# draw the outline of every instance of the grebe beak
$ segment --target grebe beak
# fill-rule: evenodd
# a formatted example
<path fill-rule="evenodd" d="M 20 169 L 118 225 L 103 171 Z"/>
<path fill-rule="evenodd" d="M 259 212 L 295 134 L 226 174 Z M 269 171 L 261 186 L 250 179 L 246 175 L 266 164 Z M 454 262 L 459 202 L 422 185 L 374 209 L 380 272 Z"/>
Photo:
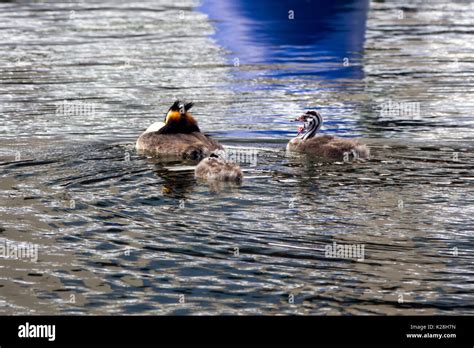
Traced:
<path fill-rule="evenodd" d="M 291 121 L 294 122 L 298 121 L 300 122 L 304 122 L 305 120 L 305 116 L 304 114 L 299 116 L 293 120 Z"/>

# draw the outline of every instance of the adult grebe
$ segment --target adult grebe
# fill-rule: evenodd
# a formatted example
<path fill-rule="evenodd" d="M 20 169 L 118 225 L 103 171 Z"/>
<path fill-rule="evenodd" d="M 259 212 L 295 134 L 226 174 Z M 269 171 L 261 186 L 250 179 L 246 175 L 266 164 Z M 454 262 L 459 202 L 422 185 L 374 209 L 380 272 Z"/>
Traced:
<path fill-rule="evenodd" d="M 194 103 L 182 103 L 177 99 L 169 109 L 165 117 L 165 123 L 157 122 L 151 125 L 138 139 L 136 143 L 136 147 L 137 151 L 153 156 L 164 157 L 181 157 L 179 158 L 198 160 L 204 158 L 214 151 L 219 150 L 223 150 L 223 147 L 216 141 L 207 136 L 201 132 L 196 121 L 189 111 Z"/>
<path fill-rule="evenodd" d="M 304 122 L 304 126 L 300 126 L 298 135 L 289 142 L 287 146 L 287 150 L 291 151 L 304 153 L 313 155 L 327 159 L 338 160 L 347 160 L 351 157 L 354 159 L 365 159 L 369 158 L 370 151 L 366 145 L 356 140 L 338 138 L 331 135 L 327 135 L 315 136 L 322 125 L 323 121 L 322 117 L 318 111 L 309 111 L 294 120 Z"/>

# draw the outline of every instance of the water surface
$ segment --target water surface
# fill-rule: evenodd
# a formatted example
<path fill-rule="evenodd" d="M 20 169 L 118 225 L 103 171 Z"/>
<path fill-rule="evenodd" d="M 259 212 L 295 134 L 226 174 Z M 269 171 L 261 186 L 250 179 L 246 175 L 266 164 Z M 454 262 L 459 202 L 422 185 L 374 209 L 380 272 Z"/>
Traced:
<path fill-rule="evenodd" d="M 4 314 L 473 314 L 473 140 L 474 7 L 468 3 L 382 2 L 352 1 L 322 6 L 314 2 L 296 2 L 274 6 L 243 1 L 205 1 L 200 4 L 187 0 L 169 3 L 164 1 L 106 2 L 0 2 L 0 242 L 18 245 L 32 243 L 40 248 L 37 262 L 27 259 L 0 259 L 0 305 Z M 241 187 L 217 187 L 197 182 L 184 163 L 164 163 L 135 154 L 134 141 L 149 124 L 162 118 L 172 101 L 177 97 L 195 101 L 194 114 L 202 128 L 226 146 L 257 155 L 241 163 L 247 177 Z M 326 121 L 322 131 L 344 137 L 361 137 L 372 149 L 370 162 L 324 164 L 284 153 L 285 144 L 297 133 L 291 118 L 312 107 L 321 111 Z M 334 243 L 364 245 L 364 260 L 327 258 L 324 250 Z"/>

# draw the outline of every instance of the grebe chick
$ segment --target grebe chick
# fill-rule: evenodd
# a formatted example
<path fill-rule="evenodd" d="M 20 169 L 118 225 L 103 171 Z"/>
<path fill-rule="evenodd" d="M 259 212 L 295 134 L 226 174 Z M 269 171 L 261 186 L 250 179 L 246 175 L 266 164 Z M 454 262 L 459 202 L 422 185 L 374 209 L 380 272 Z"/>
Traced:
<path fill-rule="evenodd" d="M 138 139 L 136 143 L 136 148 L 138 152 L 144 153 L 153 156 L 164 157 L 168 156 L 188 159 L 199 160 L 207 156 L 213 151 L 224 149 L 218 142 L 212 139 L 201 132 L 196 121 L 189 111 L 194 103 L 183 103 L 178 100 L 170 107 L 165 117 L 164 123 L 160 122 L 153 123 Z"/>
<path fill-rule="evenodd" d="M 289 142 L 287 146 L 287 150 L 297 152 L 309 154 L 326 159 L 337 160 L 346 160 L 350 155 L 354 159 L 368 159 L 370 154 L 369 148 L 364 144 L 356 140 L 339 138 L 329 135 L 325 135 L 315 136 L 322 125 L 323 121 L 322 117 L 318 111 L 309 111 L 294 120 L 304 122 L 304 126 L 299 127 L 298 135 Z"/>
<path fill-rule="evenodd" d="M 203 159 L 197 166 L 195 170 L 195 176 L 197 179 L 201 179 L 213 181 L 222 181 L 240 183 L 243 178 L 243 174 L 239 166 L 235 163 L 225 160 L 221 158 L 215 154 L 211 154 L 210 157 Z"/>

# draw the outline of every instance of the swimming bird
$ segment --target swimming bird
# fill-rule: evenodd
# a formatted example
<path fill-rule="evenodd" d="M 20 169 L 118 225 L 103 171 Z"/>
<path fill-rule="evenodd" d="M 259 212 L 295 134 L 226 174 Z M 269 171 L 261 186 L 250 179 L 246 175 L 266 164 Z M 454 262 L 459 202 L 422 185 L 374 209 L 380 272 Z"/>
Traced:
<path fill-rule="evenodd" d="M 196 121 L 189 111 L 194 104 L 192 102 L 186 103 L 176 100 L 169 109 L 165 117 L 164 122 L 156 122 L 149 126 L 145 132 L 141 134 L 136 143 L 136 147 L 137 151 L 154 156 L 163 157 L 175 157 L 195 160 L 199 160 L 209 155 L 214 151 L 224 149 L 219 143 L 201 132 Z"/>
<path fill-rule="evenodd" d="M 368 147 L 364 144 L 356 140 L 338 138 L 331 135 L 325 135 L 315 136 L 322 125 L 323 119 L 320 113 L 316 111 L 308 111 L 294 120 L 304 122 L 304 126 L 299 127 L 298 135 L 289 142 L 286 150 L 314 155 L 325 159 L 340 160 L 347 160 L 351 157 L 354 159 L 365 159 L 369 158 L 370 152 Z"/>
<path fill-rule="evenodd" d="M 243 180 L 243 175 L 241 170 L 239 166 L 235 163 L 230 161 L 225 160 L 219 156 L 213 153 L 209 157 L 202 160 L 197 166 L 195 170 L 195 178 L 202 179 L 212 181 L 223 181 L 230 182 L 239 183 Z"/>

